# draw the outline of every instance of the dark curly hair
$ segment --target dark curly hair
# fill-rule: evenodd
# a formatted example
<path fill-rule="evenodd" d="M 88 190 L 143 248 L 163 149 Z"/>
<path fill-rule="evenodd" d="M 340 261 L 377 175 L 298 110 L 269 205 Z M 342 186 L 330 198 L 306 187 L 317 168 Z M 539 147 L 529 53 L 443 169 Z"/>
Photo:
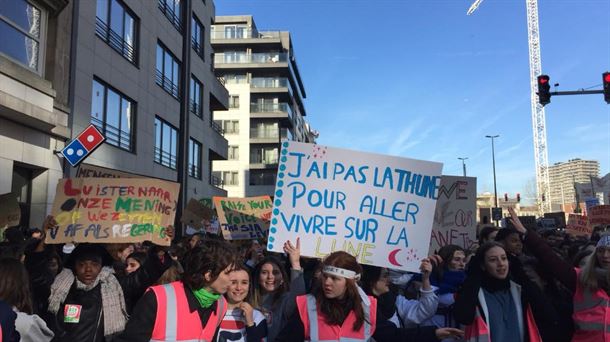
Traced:
<path fill-rule="evenodd" d="M 219 240 L 207 240 L 186 253 L 183 262 L 184 273 L 183 274 L 183 282 L 192 289 L 196 290 L 200 289 L 216 280 L 222 271 L 229 267 L 234 267 L 238 262 L 238 257 L 237 252 L 233 246 L 227 242 Z M 210 281 L 206 281 L 204 275 L 210 271 L 211 278 Z"/>

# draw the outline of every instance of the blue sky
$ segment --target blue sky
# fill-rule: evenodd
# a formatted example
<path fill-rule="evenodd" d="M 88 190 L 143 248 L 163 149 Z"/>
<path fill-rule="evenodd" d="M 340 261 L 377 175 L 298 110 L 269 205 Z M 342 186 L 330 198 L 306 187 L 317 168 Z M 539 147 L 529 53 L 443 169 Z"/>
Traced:
<path fill-rule="evenodd" d="M 473 16 L 465 16 L 472 0 L 368 0 L 216 0 L 216 15 L 252 14 L 259 29 L 277 29 L 290 31 L 307 94 L 305 102 L 308 120 L 320 133 L 319 144 L 443 162 L 443 174 L 462 175 L 462 166 L 457 157 L 467 157 L 467 175 L 478 177 L 478 192 L 493 191 L 491 144 L 485 135 L 502 135 L 496 141 L 496 162 L 498 193 L 527 194 L 526 184 L 535 177 L 529 87 L 529 71 L 525 0 L 485 0 Z M 551 76 L 551 83 L 560 83 L 559 91 L 593 87 L 601 90 L 601 73 L 610 70 L 610 0 L 539 0 L 539 13 L 543 72 Z M 610 171 L 610 106 L 605 103 L 602 95 L 556 96 L 546 108 L 549 164 L 574 158 L 599 160 L 602 176 Z"/>

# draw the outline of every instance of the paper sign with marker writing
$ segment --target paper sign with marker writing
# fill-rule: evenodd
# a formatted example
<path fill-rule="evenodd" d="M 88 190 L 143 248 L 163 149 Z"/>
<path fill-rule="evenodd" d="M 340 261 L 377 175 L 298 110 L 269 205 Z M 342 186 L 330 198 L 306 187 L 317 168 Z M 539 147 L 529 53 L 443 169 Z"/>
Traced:
<path fill-rule="evenodd" d="M 268 244 L 268 249 L 280 253 L 287 239 L 294 243 L 300 236 L 302 256 L 323 257 L 334 251 L 343 250 L 357 257 L 359 263 L 417 272 L 421 258 L 427 257 L 442 166 L 438 163 L 348 150 L 317 145 L 284 141 L 282 145 Z"/>
<path fill-rule="evenodd" d="M 448 176 L 443 175 L 441 181 L 438 193 L 438 197 L 430 246 L 430 253 L 437 251 L 442 247 L 449 244 L 456 245 L 468 250 L 477 241 L 476 236 L 476 177 L 470 177 Z"/>
<path fill-rule="evenodd" d="M 588 211 L 589 223 L 592 228 L 599 225 L 605 226 L 606 225 L 610 225 L 610 205 L 599 205 L 593 207 Z"/>
<path fill-rule="evenodd" d="M 566 232 L 573 235 L 585 235 L 590 236 L 592 233 L 592 229 L 589 224 L 587 216 L 584 216 L 576 214 L 569 214 L 568 221 L 566 227 Z"/>
<path fill-rule="evenodd" d="M 260 196 L 256 197 L 240 198 L 213 197 L 214 203 L 224 238 L 228 240 L 238 240 L 264 238 L 267 235 L 272 208 L 272 204 L 270 196 Z"/>
<path fill-rule="evenodd" d="M 52 210 L 52 214 L 58 223 L 58 227 L 50 230 L 46 238 L 47 243 L 85 242 L 108 243 L 135 242 L 148 240 L 160 245 L 169 245 L 171 241 L 165 234 L 167 226 L 173 225 L 180 185 L 178 183 L 146 178 L 76 178 L 74 179 L 61 179 L 58 184 Z"/>

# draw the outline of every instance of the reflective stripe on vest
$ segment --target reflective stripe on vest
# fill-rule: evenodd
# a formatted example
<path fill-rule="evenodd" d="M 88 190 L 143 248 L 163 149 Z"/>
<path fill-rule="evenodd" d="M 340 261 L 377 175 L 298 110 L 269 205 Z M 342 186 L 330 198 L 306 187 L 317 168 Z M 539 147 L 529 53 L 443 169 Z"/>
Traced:
<path fill-rule="evenodd" d="M 356 342 L 369 341 L 371 338 L 371 323 L 370 307 L 363 304 L 364 316 L 365 320 L 363 326 L 363 339 L 339 336 L 339 340 L 324 340 L 320 339 L 319 330 L 316 298 L 312 295 L 306 295 L 306 301 L 307 311 L 309 318 L 309 333 L 310 337 L 309 341 L 314 342 Z"/>
<path fill-rule="evenodd" d="M 610 312 L 610 298 L 606 292 L 601 288 L 593 291 L 582 285 L 580 277 L 582 271 L 576 267 L 576 289 L 574 293 L 573 301 L 574 307 L 573 320 L 575 324 L 575 331 L 573 341 L 610 341 Z"/>
<path fill-rule="evenodd" d="M 205 327 L 202 327 L 201 320 L 198 312 L 191 313 L 184 286 L 181 282 L 175 282 L 167 284 L 151 287 L 151 289 L 155 294 L 157 301 L 157 311 L 151 341 L 155 342 L 168 341 L 192 342 L 211 341 L 227 310 L 226 301 L 222 295 L 216 303 L 216 311 L 212 312 Z"/>

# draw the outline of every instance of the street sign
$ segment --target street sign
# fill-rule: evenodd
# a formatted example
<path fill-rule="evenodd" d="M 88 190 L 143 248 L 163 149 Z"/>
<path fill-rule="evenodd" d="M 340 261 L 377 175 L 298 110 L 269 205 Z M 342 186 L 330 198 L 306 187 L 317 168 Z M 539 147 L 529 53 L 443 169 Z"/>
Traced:
<path fill-rule="evenodd" d="M 494 207 L 496 208 L 492 208 L 492 218 L 493 220 L 498 221 L 502 219 L 502 208 L 500 207 Z"/>
<path fill-rule="evenodd" d="M 84 160 L 87 156 L 106 139 L 92 123 L 73 140 L 67 144 L 61 152 L 68 162 L 74 167 Z"/>

